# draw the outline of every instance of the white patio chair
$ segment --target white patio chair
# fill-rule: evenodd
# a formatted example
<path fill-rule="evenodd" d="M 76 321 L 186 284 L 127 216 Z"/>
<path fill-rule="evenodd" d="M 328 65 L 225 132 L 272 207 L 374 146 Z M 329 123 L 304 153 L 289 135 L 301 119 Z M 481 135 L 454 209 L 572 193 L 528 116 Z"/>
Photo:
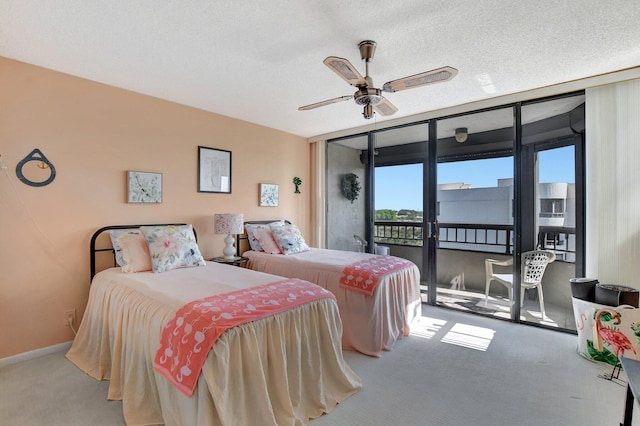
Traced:
<path fill-rule="evenodd" d="M 367 251 L 367 241 L 357 235 L 353 235 L 354 240 L 356 241 L 356 245 L 357 251 L 362 253 Z"/>
<path fill-rule="evenodd" d="M 522 253 L 521 270 L 521 291 L 520 306 L 523 307 L 525 289 L 533 288 L 537 288 L 542 319 L 546 318 L 544 305 L 543 294 L 541 283 L 547 265 L 555 260 L 556 256 L 553 252 L 544 250 L 535 250 Z M 509 296 L 509 301 L 513 304 L 513 273 L 494 273 L 493 266 L 507 267 L 513 265 L 513 258 L 504 261 L 500 261 L 492 259 L 485 259 L 486 282 L 485 295 L 485 306 L 488 301 L 489 290 L 491 282 L 495 281 L 507 287 Z"/>

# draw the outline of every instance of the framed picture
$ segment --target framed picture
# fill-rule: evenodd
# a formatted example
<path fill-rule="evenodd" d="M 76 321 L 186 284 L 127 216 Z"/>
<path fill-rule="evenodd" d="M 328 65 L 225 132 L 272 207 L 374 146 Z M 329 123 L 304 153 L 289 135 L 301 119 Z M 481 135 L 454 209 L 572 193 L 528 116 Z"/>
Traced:
<path fill-rule="evenodd" d="M 162 174 L 160 173 L 133 171 L 127 171 L 127 203 L 162 203 Z"/>
<path fill-rule="evenodd" d="M 278 206 L 278 200 L 279 196 L 278 191 L 278 184 L 260 184 L 260 206 L 268 206 L 266 207 Z"/>
<path fill-rule="evenodd" d="M 231 193 L 231 151 L 210 148 L 199 146 L 198 149 L 198 192 L 223 193 Z"/>

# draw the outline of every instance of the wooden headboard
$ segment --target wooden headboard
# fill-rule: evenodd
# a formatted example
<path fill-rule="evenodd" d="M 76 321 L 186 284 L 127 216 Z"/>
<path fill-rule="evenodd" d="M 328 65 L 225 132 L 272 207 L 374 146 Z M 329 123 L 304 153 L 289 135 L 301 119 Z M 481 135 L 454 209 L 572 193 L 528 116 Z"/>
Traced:
<path fill-rule="evenodd" d="M 244 231 L 243 233 L 236 236 L 236 251 L 238 256 L 241 256 L 244 251 L 251 250 L 251 248 L 248 241 L 248 237 L 246 233 L 246 227 L 243 227 Z M 244 225 L 251 224 L 267 224 L 284 219 L 272 219 L 268 220 L 244 221 Z M 285 219 L 284 222 L 287 224 L 291 224 L 291 222 Z"/>
<path fill-rule="evenodd" d="M 108 233 L 110 230 L 123 229 L 138 228 L 142 226 L 163 226 L 172 225 L 176 226 L 183 225 L 187 225 L 184 223 L 175 223 L 171 224 L 148 224 L 126 225 L 118 225 L 106 226 L 95 231 L 90 240 L 90 265 L 91 281 L 97 272 L 97 257 L 105 252 L 111 252 L 111 266 L 117 266 L 115 251 L 111 243 L 111 240 Z M 195 229 L 193 231 L 197 241 L 197 235 Z M 102 265 L 106 264 L 102 261 Z"/>

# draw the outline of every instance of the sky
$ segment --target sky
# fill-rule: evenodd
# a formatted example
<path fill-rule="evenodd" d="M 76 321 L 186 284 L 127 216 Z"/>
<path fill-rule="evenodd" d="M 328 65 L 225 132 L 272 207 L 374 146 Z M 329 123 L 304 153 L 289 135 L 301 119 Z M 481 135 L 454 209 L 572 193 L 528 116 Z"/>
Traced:
<path fill-rule="evenodd" d="M 388 209 L 396 210 L 405 209 L 422 211 L 422 164 L 412 164 L 400 166 L 377 167 L 375 178 L 375 210 Z M 438 183 L 470 183 L 472 188 L 493 187 L 497 186 L 498 179 L 513 178 L 513 157 L 508 157 L 501 158 L 444 163 L 438 164 Z M 539 152 L 539 178 L 542 183 L 561 182 L 575 183 L 575 179 L 573 146 Z"/>

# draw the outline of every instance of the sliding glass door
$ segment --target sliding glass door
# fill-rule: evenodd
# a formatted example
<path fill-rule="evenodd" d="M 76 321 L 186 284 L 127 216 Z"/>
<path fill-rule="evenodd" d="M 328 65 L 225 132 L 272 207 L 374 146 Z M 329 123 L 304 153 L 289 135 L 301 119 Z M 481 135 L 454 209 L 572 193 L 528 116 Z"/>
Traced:
<path fill-rule="evenodd" d="M 514 115 L 512 106 L 437 121 L 437 219 L 438 239 L 437 260 L 437 304 L 461 310 L 492 315 L 509 319 L 512 314 L 512 293 L 503 281 L 491 281 L 487 287 L 486 272 L 486 260 L 491 259 L 497 261 L 496 272 L 507 274 L 511 272 L 512 266 L 498 266 L 512 262 L 514 238 Z"/>
<path fill-rule="evenodd" d="M 582 178 L 584 145 L 585 97 L 581 94 L 524 104 L 521 109 L 522 125 L 521 149 L 522 187 L 521 205 L 529 207 L 521 211 L 520 218 L 522 225 L 522 251 L 538 249 L 552 252 L 555 260 L 547 265 L 541 283 L 541 294 L 535 289 L 522 290 L 520 317 L 522 321 L 538 323 L 555 328 L 575 330 L 569 281 L 573 277 L 583 276 L 584 240 L 584 182 Z"/>
<path fill-rule="evenodd" d="M 380 254 L 388 254 L 410 260 L 417 265 L 421 272 L 421 284 L 423 301 L 427 301 L 429 281 L 430 262 L 435 258 L 428 248 L 433 246 L 434 236 L 428 232 L 429 212 L 428 174 L 429 144 L 429 124 L 424 122 L 375 132 L 374 169 L 374 241 Z"/>
<path fill-rule="evenodd" d="M 408 259 L 417 265 L 421 272 L 421 281 L 425 301 L 428 277 L 424 273 L 430 269 L 427 262 L 435 257 L 426 253 L 425 246 L 435 247 L 435 234 L 425 233 L 427 217 L 424 213 L 427 202 L 427 188 L 425 184 L 428 156 L 429 124 L 425 122 L 332 140 L 327 142 L 326 191 L 326 248 L 387 254 Z M 358 197 L 352 201 L 344 196 L 344 183 L 346 178 L 353 179 L 355 174 L 360 188 Z"/>
<path fill-rule="evenodd" d="M 584 230 L 583 209 L 584 203 L 582 174 L 584 142 L 584 95 L 578 94 L 495 109 L 436 121 L 438 135 L 437 150 L 438 172 L 437 206 L 438 218 L 437 281 L 438 289 L 437 304 L 457 309 L 560 329 L 575 330 L 570 293 L 569 278 L 582 276 Z M 548 250 L 553 261 L 548 264 L 536 287 L 530 286 L 527 251 Z M 527 287 L 521 285 L 527 275 Z"/>

